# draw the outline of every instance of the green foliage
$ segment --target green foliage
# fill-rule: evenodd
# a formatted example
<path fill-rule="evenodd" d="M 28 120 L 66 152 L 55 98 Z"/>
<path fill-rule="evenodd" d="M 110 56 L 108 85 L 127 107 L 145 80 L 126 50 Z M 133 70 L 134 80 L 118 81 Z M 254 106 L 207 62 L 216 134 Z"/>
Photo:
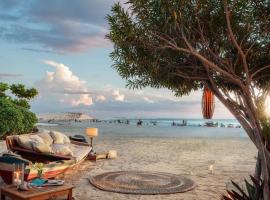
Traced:
<path fill-rule="evenodd" d="M 13 99 L 12 102 L 18 106 L 28 109 L 30 109 L 30 105 L 27 100 L 23 99 Z"/>
<path fill-rule="evenodd" d="M 123 78 L 127 80 L 127 85 L 131 88 L 139 88 L 148 86 L 153 87 L 164 87 L 170 89 L 180 95 L 187 94 L 194 90 L 201 88 L 205 81 L 195 76 L 207 77 L 208 73 L 201 60 L 190 54 L 179 51 L 175 48 L 168 48 L 168 43 L 163 40 L 170 40 L 177 48 L 188 48 L 183 39 L 183 35 L 195 49 L 203 56 L 227 71 L 229 70 L 226 65 L 232 62 L 232 68 L 237 77 L 242 80 L 246 79 L 243 64 L 235 47 L 232 43 L 228 33 L 224 9 L 223 1 L 217 0 L 201 0 L 197 1 L 189 0 L 129 0 L 127 3 L 128 9 L 124 9 L 119 3 L 112 6 L 112 14 L 108 15 L 107 19 L 110 26 L 110 32 L 107 36 L 114 44 L 114 50 L 111 54 L 111 57 L 114 61 L 114 67 Z M 270 34 L 268 34 L 270 30 L 270 5 L 269 0 L 257 0 L 259 1 L 246 0 L 232 1 L 228 0 L 229 8 L 233 7 L 231 15 L 231 25 L 237 41 L 241 42 L 241 46 L 245 52 L 252 46 L 246 57 L 250 71 L 253 72 L 270 63 Z M 270 79 L 270 70 L 265 70 L 253 76 L 257 80 L 253 82 L 256 87 L 265 87 Z M 219 73 L 214 78 L 218 87 L 222 89 L 224 88 L 230 91 L 234 89 L 234 85 Z M 209 49 L 213 50 L 215 55 L 210 54 Z"/>
<path fill-rule="evenodd" d="M 19 134 L 28 133 L 32 131 L 35 127 L 37 120 L 36 115 L 29 110 L 30 108 L 29 100 L 38 94 L 36 89 L 33 88 L 29 89 L 25 89 L 25 86 L 21 85 L 22 84 L 14 85 L 14 84 L 9 87 L 8 84 L 0 83 L 0 137 L 3 138 L 8 135 L 13 134 Z M 10 96 L 5 93 L 9 88 L 13 94 L 19 98 L 14 99 Z"/>
<path fill-rule="evenodd" d="M 14 106 L 14 104 L 8 99 L 1 97 L 0 100 L 0 122 L 1 120 L 0 129 L 1 137 L 7 134 L 8 133 L 23 133 L 24 128 L 23 119 L 23 115 L 18 107 Z"/>
<path fill-rule="evenodd" d="M 29 100 L 30 99 L 34 98 L 38 93 L 38 91 L 34 88 L 26 89 L 24 85 L 20 84 L 12 84 L 10 87 L 10 89 L 14 95 L 15 95 L 19 98 L 24 98 Z"/>
<path fill-rule="evenodd" d="M 33 130 L 35 125 L 37 122 L 37 118 L 35 114 L 31 112 L 28 109 L 22 108 L 20 110 L 21 114 L 22 112 L 23 117 L 22 121 L 24 125 L 23 131 L 24 133 L 28 133 L 32 131 Z"/>
<path fill-rule="evenodd" d="M 5 93 L 5 91 L 9 89 L 8 84 L 0 82 L 0 97 L 2 97 L 6 96 Z"/>
<path fill-rule="evenodd" d="M 228 191 L 228 195 L 223 195 L 221 199 L 222 200 L 263 200 L 263 185 L 262 181 L 260 181 L 256 180 L 253 176 L 250 176 L 252 181 L 252 184 L 250 184 L 246 179 L 245 181 L 245 185 L 246 189 L 241 188 L 238 184 L 232 181 L 232 183 L 235 188 L 234 190 Z"/>

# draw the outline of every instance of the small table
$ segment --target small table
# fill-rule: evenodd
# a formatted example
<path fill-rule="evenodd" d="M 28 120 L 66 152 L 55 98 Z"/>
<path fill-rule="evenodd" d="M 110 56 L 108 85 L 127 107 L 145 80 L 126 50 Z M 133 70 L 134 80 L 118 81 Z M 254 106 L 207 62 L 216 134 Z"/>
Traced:
<path fill-rule="evenodd" d="M 54 199 L 55 197 L 67 195 L 67 200 L 72 200 L 72 190 L 75 186 L 66 184 L 62 186 L 46 186 L 39 188 L 32 188 L 26 191 L 21 191 L 17 190 L 16 186 L 6 186 L 1 188 L 1 200 L 5 200 L 5 197 L 8 197 L 14 200 L 43 200 Z"/>

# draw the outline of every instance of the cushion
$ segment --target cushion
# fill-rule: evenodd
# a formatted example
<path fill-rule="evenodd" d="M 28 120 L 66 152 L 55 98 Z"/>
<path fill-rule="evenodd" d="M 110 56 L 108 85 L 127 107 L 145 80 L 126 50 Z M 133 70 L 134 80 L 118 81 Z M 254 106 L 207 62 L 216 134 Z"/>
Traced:
<path fill-rule="evenodd" d="M 55 131 L 51 131 L 50 134 L 53 140 L 53 143 L 56 144 L 64 144 L 64 136 L 61 132 Z"/>
<path fill-rule="evenodd" d="M 37 136 L 38 136 L 43 139 L 44 143 L 48 144 L 46 145 L 51 145 L 53 143 L 53 139 L 50 135 L 49 131 L 47 132 L 42 132 L 37 134 Z"/>
<path fill-rule="evenodd" d="M 73 144 L 70 144 L 68 145 L 71 150 L 72 150 L 74 158 L 75 158 L 76 162 L 79 162 L 80 161 L 88 155 L 92 148 L 93 147 L 87 146 L 81 146 Z"/>
<path fill-rule="evenodd" d="M 55 154 L 67 156 L 73 156 L 73 153 L 69 147 L 63 144 L 53 144 L 52 147 L 52 152 Z"/>
<path fill-rule="evenodd" d="M 44 143 L 44 140 L 42 138 L 35 134 L 36 135 L 30 135 L 29 137 L 32 142 L 40 143 Z"/>
<path fill-rule="evenodd" d="M 64 143 L 66 144 L 70 144 L 71 142 L 69 137 L 65 135 L 64 136 Z"/>
<path fill-rule="evenodd" d="M 53 143 L 56 144 L 61 144 L 70 143 L 70 139 L 64 134 L 60 132 L 56 131 L 51 131 L 50 134 L 53 139 Z"/>
<path fill-rule="evenodd" d="M 20 146 L 26 149 L 31 150 L 32 150 L 32 141 L 28 135 L 22 135 L 17 137 L 17 141 L 19 145 Z"/>
<path fill-rule="evenodd" d="M 32 145 L 33 150 L 40 153 L 52 153 L 52 149 L 51 146 L 45 143 L 43 143 L 33 142 Z"/>

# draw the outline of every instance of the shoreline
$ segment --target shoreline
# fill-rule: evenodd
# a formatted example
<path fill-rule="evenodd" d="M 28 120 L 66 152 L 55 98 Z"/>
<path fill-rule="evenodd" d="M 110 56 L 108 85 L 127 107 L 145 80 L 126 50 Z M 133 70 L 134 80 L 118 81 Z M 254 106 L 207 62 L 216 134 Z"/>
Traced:
<path fill-rule="evenodd" d="M 248 137 L 201 137 L 181 136 L 174 137 L 168 133 L 161 135 L 147 135 L 150 133 L 176 130 L 181 130 L 184 132 L 191 130 L 187 128 L 169 127 L 137 127 L 131 125 L 127 126 L 115 124 L 111 125 L 99 124 L 99 135 L 93 139 L 94 150 L 98 153 L 116 149 L 118 156 L 116 159 L 99 160 L 95 162 L 87 160 L 66 173 L 57 177 L 75 185 L 74 196 L 77 200 L 82 200 L 90 198 L 94 200 L 109 200 L 113 199 L 118 200 L 177 200 L 181 199 L 190 200 L 200 200 L 219 199 L 222 194 L 228 189 L 232 187 L 231 180 L 239 183 L 243 183 L 244 179 L 248 179 L 249 175 L 253 173 L 256 161 L 254 157 L 257 155 L 256 149 Z M 101 191 L 90 184 L 88 178 L 102 173 L 123 170 L 132 170 L 164 172 L 183 175 L 194 180 L 197 185 L 196 189 L 183 193 L 172 194 L 166 195 L 130 195 Z M 66 125 L 43 127 L 46 129 L 51 129 L 60 131 L 68 135 L 80 134 L 84 134 L 85 127 L 94 127 L 99 123 L 85 123 L 87 124 Z M 241 129 L 206 128 L 200 127 L 198 132 L 213 130 L 217 135 L 220 130 L 231 131 L 235 130 L 239 131 Z M 5 141 L 0 141 L 0 150 L 5 149 Z M 213 164 L 214 169 L 212 175 L 208 167 Z"/>

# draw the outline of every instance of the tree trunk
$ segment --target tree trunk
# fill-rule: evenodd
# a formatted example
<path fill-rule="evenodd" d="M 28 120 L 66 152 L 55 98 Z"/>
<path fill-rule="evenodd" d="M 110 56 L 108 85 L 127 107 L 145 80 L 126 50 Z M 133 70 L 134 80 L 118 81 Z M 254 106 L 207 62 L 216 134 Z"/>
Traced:
<path fill-rule="evenodd" d="M 259 153 L 258 151 L 256 164 L 254 176 L 259 182 L 261 179 L 261 158 L 259 154 Z"/>
<path fill-rule="evenodd" d="M 219 100 L 222 102 L 235 117 L 243 127 L 247 134 L 258 150 L 258 155 L 257 159 L 258 159 L 256 166 L 255 175 L 258 180 L 262 180 L 264 184 L 263 193 L 263 199 L 266 200 L 270 200 L 269 178 L 270 178 L 269 172 L 270 168 L 270 152 L 269 152 L 264 144 L 263 138 L 263 134 L 261 130 L 260 125 L 255 122 L 257 118 L 254 113 L 250 112 L 244 117 L 238 113 L 236 109 L 231 102 L 226 99 L 219 91 L 215 84 L 213 82 L 211 85 L 207 84 L 208 86 Z M 242 96 L 243 100 L 244 99 L 248 97 Z M 251 105 L 247 105 L 245 106 L 249 106 Z M 253 109 L 248 109 L 251 110 Z"/>

